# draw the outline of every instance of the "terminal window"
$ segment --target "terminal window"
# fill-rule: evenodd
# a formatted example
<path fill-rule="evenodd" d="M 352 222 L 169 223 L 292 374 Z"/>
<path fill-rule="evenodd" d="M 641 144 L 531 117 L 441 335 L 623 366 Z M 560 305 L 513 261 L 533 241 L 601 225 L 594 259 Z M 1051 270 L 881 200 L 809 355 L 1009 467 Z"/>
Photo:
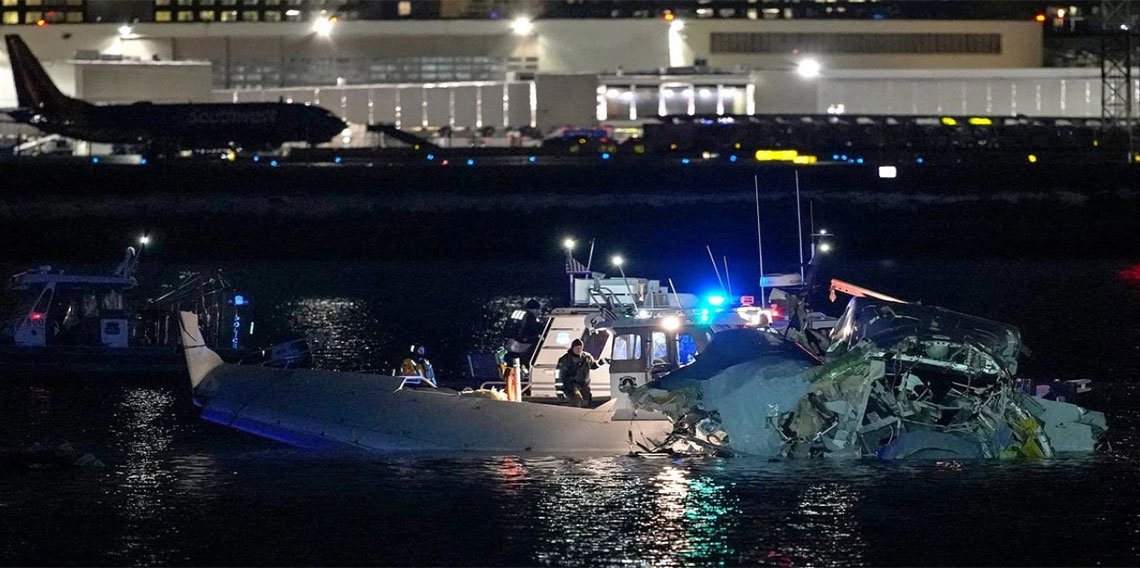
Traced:
<path fill-rule="evenodd" d="M 2 24 L 18 24 L 20 21 L 20 13 L 12 11 L 8 11 L 3 13 L 2 18 Z"/>
<path fill-rule="evenodd" d="M 29 24 L 33 24 L 42 18 L 42 13 L 38 11 L 30 11 L 24 13 L 24 19 L 25 23 Z"/>
<path fill-rule="evenodd" d="M 168 22 L 172 21 L 172 13 L 168 10 L 162 10 L 154 12 L 155 22 Z"/>
<path fill-rule="evenodd" d="M 66 15 L 66 21 L 69 23 L 80 23 L 84 21 L 84 14 L 81 12 L 68 12 Z"/>
<path fill-rule="evenodd" d="M 715 33 L 711 33 L 711 53 L 790 53 L 795 51 L 817 53 L 884 54 L 1001 54 L 1001 34 L 903 33 L 848 33 L 826 34 L 791 33 Z"/>
<path fill-rule="evenodd" d="M 177 14 L 177 21 L 182 22 L 190 22 L 194 21 L 194 13 L 191 11 L 179 11 Z"/>
<path fill-rule="evenodd" d="M 19 4 L 19 0 L 3 0 L 2 3 L 3 6 L 16 6 Z"/>

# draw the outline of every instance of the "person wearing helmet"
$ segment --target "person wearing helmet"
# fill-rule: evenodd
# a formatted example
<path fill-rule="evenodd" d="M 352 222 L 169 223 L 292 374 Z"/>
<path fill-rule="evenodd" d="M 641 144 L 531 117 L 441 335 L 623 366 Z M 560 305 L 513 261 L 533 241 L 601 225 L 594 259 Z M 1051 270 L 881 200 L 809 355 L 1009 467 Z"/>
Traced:
<path fill-rule="evenodd" d="M 585 408 L 590 406 L 592 396 L 589 385 L 590 379 L 589 374 L 590 370 L 599 368 L 598 364 L 590 354 L 583 349 L 583 342 L 579 339 L 574 339 L 568 351 L 558 361 L 557 365 L 559 377 L 562 383 L 562 390 L 572 406 Z"/>

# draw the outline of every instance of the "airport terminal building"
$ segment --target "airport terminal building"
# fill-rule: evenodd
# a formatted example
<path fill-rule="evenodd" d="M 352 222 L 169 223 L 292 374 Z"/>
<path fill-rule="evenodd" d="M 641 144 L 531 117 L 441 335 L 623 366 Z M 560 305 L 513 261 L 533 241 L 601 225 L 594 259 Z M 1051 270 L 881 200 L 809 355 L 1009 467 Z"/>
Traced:
<path fill-rule="evenodd" d="M 264 102 L 281 100 L 322 105 L 352 125 L 334 145 L 375 144 L 365 126 L 388 122 L 402 129 L 500 136 L 530 129 L 543 133 L 563 127 L 607 126 L 629 133 L 662 115 L 831 114 L 1098 117 L 1101 111 L 1101 70 L 1078 57 L 1058 57 L 1053 45 L 1079 38 L 1095 15 L 1097 2 L 1035 7 L 1024 3 L 935 2 L 725 1 L 656 2 L 443 0 L 407 1 L 285 0 L 3 0 L 0 9 L 4 33 L 19 33 L 65 92 L 95 102 Z M 0 106 L 16 107 L 12 81 L 0 78 Z"/>

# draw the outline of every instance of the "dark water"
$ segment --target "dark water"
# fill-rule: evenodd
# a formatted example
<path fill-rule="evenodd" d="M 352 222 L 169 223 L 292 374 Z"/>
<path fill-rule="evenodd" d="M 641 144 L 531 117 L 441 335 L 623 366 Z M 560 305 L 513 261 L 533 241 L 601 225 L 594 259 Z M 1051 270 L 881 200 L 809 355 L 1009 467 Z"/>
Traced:
<path fill-rule="evenodd" d="M 656 460 L 619 456 L 385 456 L 301 451 L 201 421 L 194 416 L 186 385 L 122 381 L 63 383 L 57 380 L 9 379 L 0 387 L 0 441 L 16 446 L 46 437 L 63 438 L 108 463 L 103 469 L 0 470 L 0 563 L 11 565 L 693 565 L 1137 565 L 1140 561 L 1140 415 L 1136 377 L 1140 366 L 1140 288 L 1119 273 L 1139 260 L 1010 261 L 839 260 L 832 265 L 834 275 L 901 296 L 1019 324 L 1033 353 L 1023 366 L 1025 376 L 1093 378 L 1097 389 L 1085 404 L 1107 413 L 1113 436 L 1112 452 L 1083 458 L 1012 464 L 951 462 L 904 464 L 826 461 L 792 463 L 745 459 Z M 264 339 L 315 329 L 330 333 L 316 359 L 319 366 L 350 370 L 381 369 L 411 342 L 427 342 L 441 372 L 458 377 L 464 351 L 493 345 L 506 312 L 529 297 L 559 298 L 565 284 L 556 258 L 552 263 L 233 263 L 225 268 L 255 302 Z M 711 288 L 711 269 L 666 259 L 636 272 L 656 277 L 673 276 L 683 289 Z M 157 279 L 179 269 L 154 262 L 143 276 Z M 754 277 L 743 266 L 734 275 L 738 290 Z"/>

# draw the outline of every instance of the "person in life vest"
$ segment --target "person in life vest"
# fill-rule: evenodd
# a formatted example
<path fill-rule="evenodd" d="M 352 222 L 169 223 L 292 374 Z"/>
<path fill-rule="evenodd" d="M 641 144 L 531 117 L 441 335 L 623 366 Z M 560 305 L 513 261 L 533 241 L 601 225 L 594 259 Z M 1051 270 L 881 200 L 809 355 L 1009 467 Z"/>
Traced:
<path fill-rule="evenodd" d="M 562 389 L 572 406 L 579 407 L 589 407 L 592 399 L 589 383 L 589 370 L 596 369 L 600 366 L 589 353 L 583 351 L 583 342 L 579 339 L 574 339 L 567 353 L 558 360 L 557 366 L 559 377 L 562 383 Z"/>
<path fill-rule="evenodd" d="M 400 374 L 406 376 L 421 376 L 427 379 L 433 383 L 435 382 L 434 370 L 430 362 L 426 359 L 425 354 L 426 350 L 423 345 L 412 345 L 410 349 L 410 354 L 401 362 L 400 369 Z"/>

